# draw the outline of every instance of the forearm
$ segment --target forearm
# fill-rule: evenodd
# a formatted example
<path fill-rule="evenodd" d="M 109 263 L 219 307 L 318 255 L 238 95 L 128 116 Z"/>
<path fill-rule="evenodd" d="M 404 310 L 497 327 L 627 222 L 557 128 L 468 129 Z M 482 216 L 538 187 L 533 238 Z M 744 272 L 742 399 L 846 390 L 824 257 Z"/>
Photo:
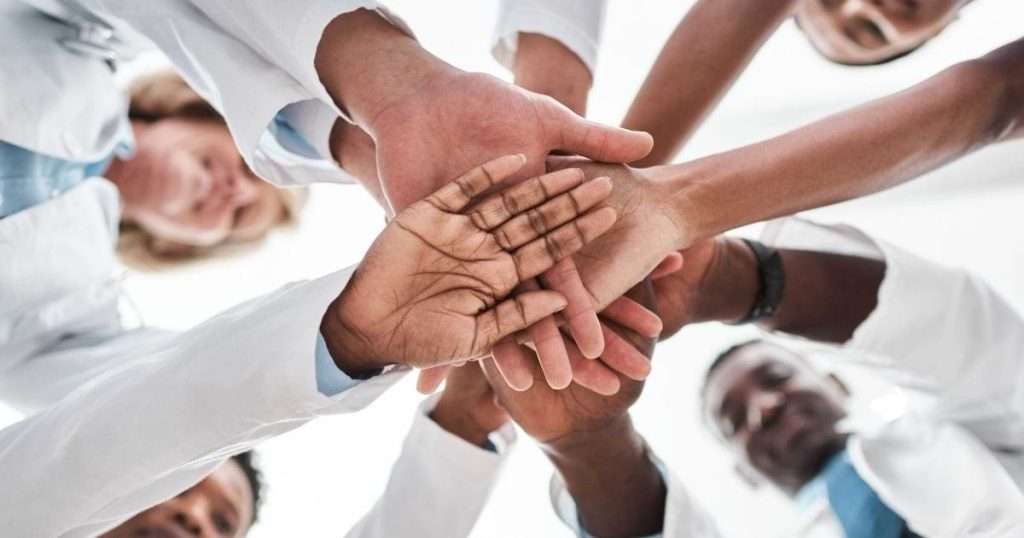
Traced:
<path fill-rule="evenodd" d="M 768 330 L 779 331 L 819 341 L 839 343 L 847 341 L 876 308 L 878 293 L 887 268 L 884 261 L 861 257 L 815 251 L 780 249 L 785 279 L 783 296 L 778 308 L 773 315 L 760 321 L 759 325 Z M 756 261 L 750 249 L 740 239 L 723 237 L 716 240 L 716 253 L 700 288 L 693 321 L 735 321 L 744 317 L 753 305 L 759 288 Z M 672 312 L 659 314 L 673 316 Z"/>
<path fill-rule="evenodd" d="M 637 163 L 640 167 L 668 163 L 725 94 L 763 44 L 789 15 L 796 0 L 765 1 L 761 0 L 701 0 L 693 6 L 667 41 L 623 121 L 623 127 L 651 133 L 655 141 L 653 152 Z"/>
<path fill-rule="evenodd" d="M 670 213 L 687 227 L 683 234 L 689 242 L 747 224 L 869 194 L 900 184 L 1013 133 L 1020 125 L 1014 122 L 1021 114 L 1017 80 L 1024 80 L 1024 68 L 1009 69 L 1014 59 L 1024 60 L 1024 41 L 1018 41 L 980 60 L 970 61 L 953 67 L 905 91 L 825 119 L 779 137 L 689 163 L 661 168 L 656 173 L 674 195 L 668 204 Z"/>
<path fill-rule="evenodd" d="M 605 538 L 651 535 L 660 532 L 663 526 L 666 495 L 666 486 L 658 469 L 649 457 L 646 442 L 635 430 L 628 415 L 624 415 L 620 420 L 599 431 L 578 433 L 543 445 L 545 452 L 565 481 L 568 490 L 576 504 L 580 522 L 588 533 Z"/>
<path fill-rule="evenodd" d="M 581 116 L 586 114 L 587 100 L 592 84 L 592 74 L 580 58 L 561 43 L 547 36 L 531 33 L 520 33 L 515 59 L 514 78 L 517 85 L 534 92 L 552 97 Z"/>

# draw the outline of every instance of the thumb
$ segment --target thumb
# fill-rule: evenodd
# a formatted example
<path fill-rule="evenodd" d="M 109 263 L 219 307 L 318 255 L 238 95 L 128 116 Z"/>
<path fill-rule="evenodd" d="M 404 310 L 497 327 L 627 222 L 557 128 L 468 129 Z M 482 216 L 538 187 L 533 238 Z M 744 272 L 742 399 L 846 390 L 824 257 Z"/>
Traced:
<path fill-rule="evenodd" d="M 644 158 L 653 149 L 653 139 L 650 134 L 606 125 L 582 118 L 563 107 L 553 108 L 547 123 L 547 132 L 552 134 L 551 150 L 560 150 L 581 155 L 596 161 L 618 163 L 628 163 Z"/>

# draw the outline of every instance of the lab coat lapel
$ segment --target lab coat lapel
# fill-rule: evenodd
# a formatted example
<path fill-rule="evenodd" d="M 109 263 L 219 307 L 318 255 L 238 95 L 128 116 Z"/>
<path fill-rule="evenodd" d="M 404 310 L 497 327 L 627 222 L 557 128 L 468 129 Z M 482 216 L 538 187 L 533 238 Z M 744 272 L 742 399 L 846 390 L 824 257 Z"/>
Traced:
<path fill-rule="evenodd" d="M 911 529 L 923 536 L 934 537 L 995 536 L 1024 536 L 1024 495 L 987 447 L 957 425 L 947 422 L 937 422 L 918 415 L 909 415 L 895 421 L 873 434 L 854 436 L 849 445 L 851 460 L 861 476 L 885 502 L 906 520 Z"/>

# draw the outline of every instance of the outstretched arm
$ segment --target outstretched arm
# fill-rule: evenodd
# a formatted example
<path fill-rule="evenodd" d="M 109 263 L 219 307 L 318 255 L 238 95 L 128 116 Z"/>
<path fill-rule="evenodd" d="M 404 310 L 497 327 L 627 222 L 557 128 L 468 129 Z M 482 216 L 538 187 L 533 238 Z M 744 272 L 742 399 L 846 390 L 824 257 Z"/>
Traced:
<path fill-rule="evenodd" d="M 699 0 L 689 11 L 667 41 L 632 104 L 622 124 L 625 128 L 649 132 L 655 140 L 654 149 L 647 156 L 632 164 L 636 166 L 651 166 L 668 163 L 698 128 L 704 119 L 714 108 L 766 41 L 790 14 L 797 0 Z"/>
<path fill-rule="evenodd" d="M 905 91 L 835 115 L 779 137 L 687 163 L 642 169 L 568 161 L 552 162 L 553 167 L 572 166 L 581 168 L 587 173 L 611 176 L 616 187 L 608 202 L 619 210 L 620 218 L 615 228 L 577 258 L 583 280 L 598 305 L 605 305 L 649 273 L 670 252 L 686 249 L 700 241 L 740 226 L 873 193 L 907 181 L 988 144 L 1020 135 L 1024 129 L 1024 40 L 1019 40 L 976 60 L 958 64 Z"/>
<path fill-rule="evenodd" d="M 673 216 L 686 223 L 680 246 L 742 225 L 863 196 L 903 183 L 989 144 L 1018 136 L 1024 131 L 1024 40 L 1019 40 L 978 59 L 958 64 L 904 91 L 830 117 L 775 138 L 685 164 L 666 167 L 657 172 L 658 180 L 672 185 L 675 195 L 670 205 Z"/>

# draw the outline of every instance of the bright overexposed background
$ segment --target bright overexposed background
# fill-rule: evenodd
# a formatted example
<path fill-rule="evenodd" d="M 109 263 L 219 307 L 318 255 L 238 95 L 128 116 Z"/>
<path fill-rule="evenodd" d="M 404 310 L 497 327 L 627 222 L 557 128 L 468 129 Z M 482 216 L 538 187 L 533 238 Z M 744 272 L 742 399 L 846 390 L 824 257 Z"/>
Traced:
<path fill-rule="evenodd" d="M 864 101 L 902 89 L 958 61 L 980 55 L 1020 35 L 1024 3 L 1008 0 L 978 0 L 942 35 L 921 50 L 896 63 L 872 68 L 846 68 L 828 64 L 814 53 L 793 23 L 786 23 L 770 41 L 683 154 L 684 160 L 760 140 Z M 1024 226 L 1024 144 L 1011 143 L 984 150 L 910 185 L 863 200 L 812 212 L 815 219 L 852 222 L 886 239 L 944 263 L 966 266 L 987 277 L 1019 309 L 1024 309 L 1024 252 L 1018 233 Z M 374 502 L 385 483 L 420 397 L 408 378 L 359 414 L 322 419 L 259 448 L 269 487 L 262 523 L 251 534 L 257 538 L 289 536 L 341 536 Z M 383 225 L 383 213 L 357 186 L 317 186 L 299 227 L 274 233 L 260 248 L 235 256 L 193 263 L 152 273 L 131 272 L 126 285 L 148 324 L 183 329 L 229 306 L 294 280 L 316 276 L 356 263 Z M 788 502 L 769 488 L 751 489 L 734 474 L 729 457 L 701 427 L 696 406 L 697 388 L 709 359 L 730 343 L 756 335 L 750 328 L 691 326 L 657 349 L 653 374 L 634 413 L 638 426 L 657 452 L 714 516 L 727 537 L 781 535 L 794 518 Z M 618 123 L 661 45 L 691 3 L 660 0 L 610 0 L 606 21 L 605 38 L 590 104 L 590 117 L 609 123 Z M 508 77 L 489 55 L 497 1 L 390 0 L 387 4 L 410 24 L 425 47 L 459 67 Z M 551 511 L 546 485 L 552 469 L 537 448 L 522 436 L 473 535 L 480 537 L 540 537 L 569 535 Z M 393 517 L 402 517 L 404 506 L 393 506 Z"/>

